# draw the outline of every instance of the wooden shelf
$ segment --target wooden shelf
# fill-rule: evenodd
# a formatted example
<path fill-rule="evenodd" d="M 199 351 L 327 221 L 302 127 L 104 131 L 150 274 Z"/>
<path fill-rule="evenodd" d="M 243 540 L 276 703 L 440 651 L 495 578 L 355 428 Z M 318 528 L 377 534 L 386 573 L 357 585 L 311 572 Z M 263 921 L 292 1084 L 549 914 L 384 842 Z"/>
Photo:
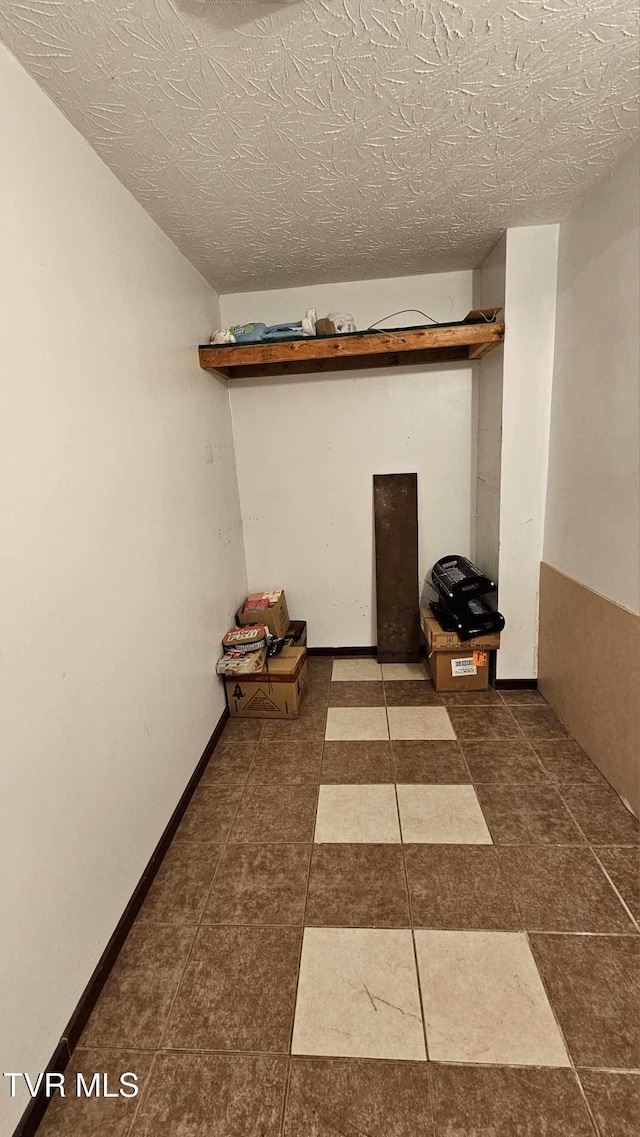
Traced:
<path fill-rule="evenodd" d="M 200 367 L 217 372 L 228 378 L 259 377 L 380 367 L 387 367 L 471 360 L 478 360 L 504 340 L 505 323 L 484 320 L 476 322 L 426 326 L 417 328 L 324 337 L 312 337 L 296 340 L 248 344 L 203 346 L 199 348 Z"/>

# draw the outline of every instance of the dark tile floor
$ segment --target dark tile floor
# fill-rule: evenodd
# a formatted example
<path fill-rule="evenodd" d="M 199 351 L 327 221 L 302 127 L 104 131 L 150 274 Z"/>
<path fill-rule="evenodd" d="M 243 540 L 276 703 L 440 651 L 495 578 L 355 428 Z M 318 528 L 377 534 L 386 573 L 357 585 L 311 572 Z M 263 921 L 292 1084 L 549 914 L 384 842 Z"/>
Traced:
<path fill-rule="evenodd" d="M 44 1137 L 637 1137 L 640 1133 L 639 826 L 536 691 L 438 696 L 420 668 L 379 669 L 373 660 L 309 662 L 310 683 L 298 721 L 230 721 L 74 1054 L 69 1074 L 136 1072 L 142 1092 L 135 1099 L 54 1099 L 39 1132 Z"/>

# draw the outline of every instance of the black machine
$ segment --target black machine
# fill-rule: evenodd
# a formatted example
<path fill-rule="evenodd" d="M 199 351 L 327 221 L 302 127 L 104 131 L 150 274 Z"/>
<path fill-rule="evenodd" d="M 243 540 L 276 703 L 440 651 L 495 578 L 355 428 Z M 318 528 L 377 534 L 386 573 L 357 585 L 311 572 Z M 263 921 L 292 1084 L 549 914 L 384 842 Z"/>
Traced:
<path fill-rule="evenodd" d="M 431 608 L 445 631 L 456 631 L 463 641 L 502 631 L 505 625 L 504 617 L 487 599 L 487 595 L 497 590 L 497 584 L 464 556 L 451 555 L 442 558 L 432 567 L 431 578 L 439 599 L 431 603 Z"/>

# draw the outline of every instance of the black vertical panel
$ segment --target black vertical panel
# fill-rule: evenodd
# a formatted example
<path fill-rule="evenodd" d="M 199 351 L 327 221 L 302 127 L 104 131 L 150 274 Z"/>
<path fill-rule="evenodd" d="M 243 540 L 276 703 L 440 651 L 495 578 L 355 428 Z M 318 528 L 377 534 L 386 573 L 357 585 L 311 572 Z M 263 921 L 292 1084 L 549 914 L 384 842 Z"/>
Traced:
<path fill-rule="evenodd" d="M 376 561 L 377 633 L 378 660 L 382 663 L 418 662 L 419 658 L 419 615 L 417 473 L 373 475 Z"/>

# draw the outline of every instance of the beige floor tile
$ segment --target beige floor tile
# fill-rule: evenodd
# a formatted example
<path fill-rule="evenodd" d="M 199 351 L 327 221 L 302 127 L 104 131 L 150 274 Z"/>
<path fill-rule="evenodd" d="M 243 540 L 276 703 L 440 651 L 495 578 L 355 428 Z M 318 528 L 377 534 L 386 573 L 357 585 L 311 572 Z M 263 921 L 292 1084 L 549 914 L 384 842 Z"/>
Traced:
<path fill-rule="evenodd" d="M 380 929 L 306 928 L 304 935 L 293 1037 L 292 1053 L 324 1056 L 424 1060 L 426 1056 L 411 931 Z"/>
<path fill-rule="evenodd" d="M 397 786 L 398 802 L 404 844 L 416 843 L 443 844 L 492 844 L 492 839 L 474 789 L 471 785 L 444 785 L 413 784 Z"/>
<path fill-rule="evenodd" d="M 320 785 L 314 843 L 364 843 L 381 844 L 400 843 L 400 833 L 394 786 L 390 784 L 370 785 L 342 784 Z"/>
<path fill-rule="evenodd" d="M 526 937 L 523 933 L 472 931 L 429 931 L 415 931 L 416 950 L 424 1010 L 429 1058 L 434 1061 L 470 1063 L 564 1067 L 570 1064 L 562 1038 L 547 998 Z"/>
<path fill-rule="evenodd" d="M 353 681 L 382 680 L 382 669 L 374 657 L 365 657 L 365 658 L 339 659 L 334 660 L 331 677 L 332 681 Z"/>
<path fill-rule="evenodd" d="M 385 740 L 389 738 L 386 710 L 384 706 L 379 707 L 330 707 L 327 714 L 327 721 L 325 737 L 326 741 Z"/>
<path fill-rule="evenodd" d="M 423 681 L 429 678 L 428 674 L 423 664 L 419 663 L 411 663 L 407 664 L 382 664 L 382 677 L 385 682 L 394 681 L 406 681 L 414 680 Z"/>
<path fill-rule="evenodd" d="M 456 736 L 448 713 L 446 708 L 437 706 L 389 706 L 387 709 L 390 738 L 396 740 L 455 740 Z"/>

